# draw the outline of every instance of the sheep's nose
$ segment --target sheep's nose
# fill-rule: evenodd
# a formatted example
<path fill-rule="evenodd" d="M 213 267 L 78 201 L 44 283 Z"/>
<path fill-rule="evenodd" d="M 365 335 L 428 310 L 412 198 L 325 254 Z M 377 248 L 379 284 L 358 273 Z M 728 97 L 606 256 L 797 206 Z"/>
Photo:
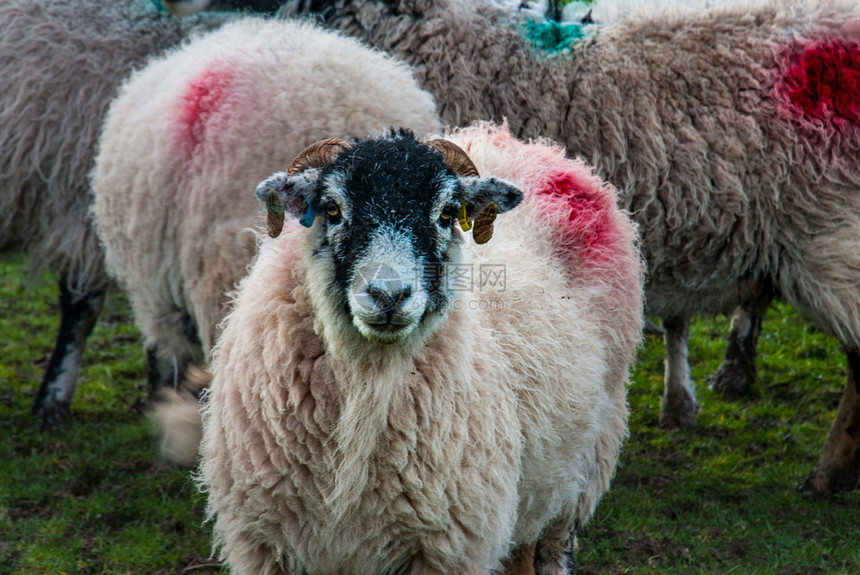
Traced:
<path fill-rule="evenodd" d="M 352 291 L 356 303 L 367 312 L 374 314 L 384 314 L 389 316 L 402 310 L 413 293 L 413 283 L 403 273 L 393 266 L 383 263 L 372 263 L 363 265 L 358 269 Z"/>
<path fill-rule="evenodd" d="M 412 288 L 408 286 L 391 289 L 391 286 L 368 285 L 367 292 L 377 309 L 382 312 L 390 314 L 401 310 L 403 306 L 412 293 Z"/>

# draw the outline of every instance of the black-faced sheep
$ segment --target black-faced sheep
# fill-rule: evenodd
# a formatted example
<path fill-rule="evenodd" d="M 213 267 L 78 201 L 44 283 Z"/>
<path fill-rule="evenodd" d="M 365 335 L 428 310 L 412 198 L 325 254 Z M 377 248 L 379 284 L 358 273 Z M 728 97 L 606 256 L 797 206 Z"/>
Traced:
<path fill-rule="evenodd" d="M 585 524 L 610 482 L 627 428 L 626 386 L 642 324 L 642 265 L 638 257 L 635 226 L 617 206 L 615 192 L 580 161 L 566 160 L 562 149 L 544 142 L 524 144 L 502 127 L 480 125 L 424 145 L 405 132 L 348 142 L 327 140 L 301 154 L 287 171 L 275 174 L 257 187 L 257 197 L 290 216 L 279 238 L 265 241 L 248 276 L 242 282 L 214 354 L 212 383 L 205 403 L 201 474 L 217 544 L 233 573 L 428 573 L 489 574 L 512 547 L 537 541 L 534 570 L 540 575 L 568 573 L 575 526 Z M 277 233 L 284 218 L 275 214 L 270 229 Z M 457 228 L 473 226 L 474 241 Z"/>
<path fill-rule="evenodd" d="M 300 149 L 330 133 L 352 138 L 396 126 L 407 126 L 422 134 L 438 128 L 433 97 L 420 89 L 407 67 L 351 39 L 301 23 L 246 17 L 154 60 L 130 78 L 112 104 L 105 123 L 93 181 L 98 232 L 104 244 L 108 269 L 128 292 L 137 323 L 155 357 L 156 380 L 183 374 L 188 365 L 205 361 L 224 313 L 225 296 L 245 274 L 256 248 L 256 239 L 250 229 L 259 222 L 260 206 L 243 192 L 271 172 L 271 166 L 288 162 Z"/>
<path fill-rule="evenodd" d="M 691 314 L 728 312 L 774 293 L 806 312 L 815 325 L 838 338 L 848 350 L 849 365 L 860 363 L 860 250 L 856 239 L 860 236 L 860 108 L 857 78 L 860 71 L 860 7 L 855 2 L 765 1 L 727 3 L 709 11 L 679 10 L 652 2 L 605 25 L 583 25 L 561 49 L 529 39 L 529 24 L 513 17 L 509 9 L 492 0 L 462 2 L 451 0 L 315 0 L 287 8 L 290 13 L 309 7 L 330 24 L 411 62 L 423 86 L 436 96 L 442 120 L 457 126 L 475 119 L 506 117 L 516 135 L 552 137 L 566 146 L 567 153 L 583 157 L 620 190 L 620 202 L 639 222 L 648 270 L 647 313 L 662 316 L 667 333 L 666 384 L 661 421 L 665 424 L 693 424 L 696 408 L 687 359 L 687 328 Z M 860 401 L 852 369 L 837 419 L 808 485 L 820 493 L 855 486 L 860 475 L 860 427 L 849 423 L 860 418 Z M 608 10 L 611 0 L 596 3 L 595 15 Z"/>
<path fill-rule="evenodd" d="M 32 410 L 49 426 L 67 415 L 75 390 L 85 342 L 101 310 L 108 281 L 103 264 L 103 253 L 87 213 L 90 201 L 88 175 L 93 166 L 97 139 L 107 107 L 122 80 L 149 56 L 182 42 L 193 30 L 215 28 L 225 17 L 212 15 L 182 21 L 159 14 L 147 0 L 104 2 L 100 0 L 5 0 L 0 3 L 0 209 L 0 248 L 27 250 L 33 271 L 49 269 L 59 276 L 61 321 L 57 340 Z"/>

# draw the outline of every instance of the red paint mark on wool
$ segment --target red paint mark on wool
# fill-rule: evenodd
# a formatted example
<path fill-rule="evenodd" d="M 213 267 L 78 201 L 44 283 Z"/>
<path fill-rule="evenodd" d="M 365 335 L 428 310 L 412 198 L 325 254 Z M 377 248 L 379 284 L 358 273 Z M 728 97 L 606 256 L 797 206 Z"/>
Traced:
<path fill-rule="evenodd" d="M 216 123 L 215 118 L 219 113 L 223 113 L 223 104 L 229 92 L 230 83 L 234 76 L 233 71 L 222 64 L 208 69 L 190 83 L 183 96 L 179 116 L 183 143 L 191 153 L 202 143 L 211 129 Z"/>
<path fill-rule="evenodd" d="M 624 245 L 612 217 L 615 199 L 612 195 L 601 189 L 601 181 L 591 174 L 567 171 L 557 173 L 542 184 L 536 192 L 536 196 L 546 198 L 543 205 L 546 213 L 562 223 L 562 245 L 567 249 L 573 250 L 580 265 L 586 265 L 590 262 L 603 263 L 616 256 L 615 246 Z"/>
<path fill-rule="evenodd" d="M 829 120 L 840 118 L 854 122 L 860 122 L 860 43 L 843 39 L 813 42 L 797 52 L 790 58 L 783 77 L 783 92 L 795 108 L 808 118 L 819 120 Z"/>

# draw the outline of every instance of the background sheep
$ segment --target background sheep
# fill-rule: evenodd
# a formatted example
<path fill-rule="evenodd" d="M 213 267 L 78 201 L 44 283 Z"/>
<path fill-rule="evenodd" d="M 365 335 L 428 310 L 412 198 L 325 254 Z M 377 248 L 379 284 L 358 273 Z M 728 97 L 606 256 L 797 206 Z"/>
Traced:
<path fill-rule="evenodd" d="M 327 135 L 359 136 L 391 126 L 408 126 L 423 134 L 438 127 L 432 96 L 420 90 L 407 67 L 352 40 L 299 23 L 248 17 L 156 59 L 134 75 L 124 86 L 107 115 L 93 183 L 98 230 L 105 247 L 108 269 L 128 292 L 136 320 L 158 367 L 154 377 L 161 382 L 183 374 L 189 364 L 205 361 L 224 313 L 225 295 L 244 274 L 256 248 L 254 234 L 248 229 L 258 223 L 259 206 L 243 192 L 270 173 L 271 166 L 286 163 L 304 146 Z"/>
<path fill-rule="evenodd" d="M 312 229 L 304 229 L 291 217 L 279 239 L 265 242 L 249 275 L 243 280 L 214 355 L 214 379 L 206 401 L 201 479 L 208 496 L 217 545 L 234 573 L 488 573 L 513 546 L 537 541 L 536 573 L 568 573 L 574 528 L 587 522 L 612 476 L 627 423 L 626 384 L 641 328 L 642 276 L 634 226 L 616 206 L 616 194 L 580 162 L 565 159 L 562 149 L 544 143 L 522 144 L 504 128 L 482 125 L 452 135 L 460 151 L 437 145 L 447 158 L 402 132 L 386 137 L 316 147 L 258 187 L 258 198 L 277 193 L 290 215 Z M 521 207 L 500 217 L 493 239 L 480 247 L 455 229 L 459 211 L 474 219 L 474 239 L 487 236 L 485 206 L 502 215 L 523 199 Z M 503 266 L 503 277 L 486 273 Z"/>
<path fill-rule="evenodd" d="M 49 425 L 67 416 L 74 394 L 84 345 L 102 307 L 108 280 L 103 267 L 103 253 L 88 217 L 88 174 L 93 165 L 97 136 L 109 102 L 121 81 L 150 55 L 177 44 L 193 30 L 212 28 L 224 21 L 223 15 L 179 20 L 159 15 L 147 0 L 104 2 L 97 0 L 4 0 L 0 5 L 0 142 L 0 249 L 26 249 L 34 272 L 49 269 L 59 276 L 62 320 L 54 349 L 32 409 Z"/>
<path fill-rule="evenodd" d="M 661 422 L 666 425 L 693 424 L 696 408 L 689 373 L 686 342 L 690 314 L 728 312 L 738 305 L 750 305 L 773 292 L 807 313 L 813 323 L 845 344 L 851 366 L 860 362 L 860 304 L 856 287 L 860 274 L 860 229 L 857 94 L 856 78 L 860 67 L 860 7 L 847 2 L 738 2 L 701 12 L 650 2 L 607 25 L 583 25 L 565 50 L 527 40 L 528 26 L 494 1 L 404 0 L 355 0 L 294 4 L 288 11 L 317 10 L 328 23 L 404 58 L 414 66 L 422 85 L 436 96 L 443 121 L 458 125 L 477 118 L 507 118 L 516 136 L 550 136 L 597 167 L 599 174 L 619 188 L 621 205 L 633 213 L 639 224 L 648 271 L 647 312 L 663 317 L 667 334 L 666 381 Z M 860 415 L 852 368 L 835 424 L 807 486 L 820 493 L 855 486 L 860 478 L 860 426 L 850 426 Z M 595 4 L 595 18 L 610 10 L 607 0 Z"/>

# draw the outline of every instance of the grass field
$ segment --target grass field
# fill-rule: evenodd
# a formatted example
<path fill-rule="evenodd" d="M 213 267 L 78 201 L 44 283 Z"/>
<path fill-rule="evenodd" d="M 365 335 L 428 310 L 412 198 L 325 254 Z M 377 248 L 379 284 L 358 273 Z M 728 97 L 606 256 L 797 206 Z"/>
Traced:
<path fill-rule="evenodd" d="M 578 573 L 703 573 L 860 574 L 860 492 L 825 501 L 804 499 L 794 490 L 814 465 L 834 413 L 845 378 L 844 360 L 836 341 L 808 329 L 802 319 L 787 306 L 779 306 L 768 315 L 760 344 L 759 379 L 750 398 L 729 402 L 711 394 L 701 382 L 719 365 L 728 321 L 725 317 L 696 321 L 692 329 L 690 355 L 701 405 L 697 430 L 668 432 L 657 427 L 662 379 L 662 342 L 657 338 L 645 339 L 630 390 L 631 430 L 613 486 L 580 538 Z M 124 296 L 114 293 L 90 341 L 70 426 L 55 433 L 41 432 L 29 411 L 59 321 L 55 287 L 50 276 L 28 281 L 22 256 L 1 256 L 0 265 L 0 575 L 61 574 L 208 574 L 221 572 L 210 557 L 209 528 L 202 524 L 204 499 L 195 489 L 188 472 L 170 468 L 156 461 L 151 430 L 143 411 L 145 366 L 141 346 Z"/>

